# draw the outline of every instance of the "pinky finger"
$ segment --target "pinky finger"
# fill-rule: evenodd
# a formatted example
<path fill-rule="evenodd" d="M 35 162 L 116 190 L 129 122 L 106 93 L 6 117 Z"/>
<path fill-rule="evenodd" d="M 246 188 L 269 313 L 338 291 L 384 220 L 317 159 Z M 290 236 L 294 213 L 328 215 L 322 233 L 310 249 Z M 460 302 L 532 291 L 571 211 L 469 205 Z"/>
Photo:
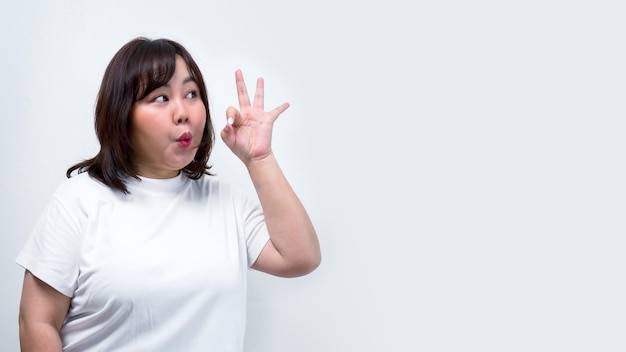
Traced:
<path fill-rule="evenodd" d="M 290 104 L 286 102 L 278 106 L 271 111 L 271 114 L 276 118 L 286 110 L 290 105 Z"/>

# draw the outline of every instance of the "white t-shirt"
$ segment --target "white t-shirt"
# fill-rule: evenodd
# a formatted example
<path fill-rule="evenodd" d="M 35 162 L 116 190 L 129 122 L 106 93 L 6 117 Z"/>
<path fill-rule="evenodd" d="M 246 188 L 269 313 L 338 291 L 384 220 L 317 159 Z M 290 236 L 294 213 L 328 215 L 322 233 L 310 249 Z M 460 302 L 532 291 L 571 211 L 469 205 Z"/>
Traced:
<path fill-rule="evenodd" d="M 159 180 L 152 179 L 128 180 L 129 195 L 115 191 L 82 173 L 64 182 L 55 193 L 15 262 L 63 294 L 71 298 L 71 306 L 61 332 L 64 351 L 186 351 L 242 351 L 245 326 L 247 272 L 269 239 L 261 208 L 257 200 L 248 199 L 243 193 L 233 191 L 225 184 L 207 176 L 194 181 L 182 174 L 173 179 Z"/>

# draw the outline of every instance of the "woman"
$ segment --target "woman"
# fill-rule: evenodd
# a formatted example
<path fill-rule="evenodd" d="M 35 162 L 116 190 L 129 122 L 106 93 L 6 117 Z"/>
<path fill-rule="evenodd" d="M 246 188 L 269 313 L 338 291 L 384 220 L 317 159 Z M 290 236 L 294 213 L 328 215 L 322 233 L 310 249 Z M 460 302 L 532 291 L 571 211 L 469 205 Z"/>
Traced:
<path fill-rule="evenodd" d="M 320 248 L 314 228 L 303 206 L 283 175 L 271 149 L 272 124 L 289 105 L 285 103 L 269 111 L 264 110 L 264 81 L 258 78 L 252 103 L 240 70 L 235 75 L 240 108 L 228 107 L 221 138 L 245 165 L 257 192 L 259 203 L 211 177 L 207 164 L 213 144 L 213 131 L 205 85 L 197 65 L 184 47 L 172 40 L 136 38 L 117 51 L 106 69 L 96 104 L 96 132 L 101 146 L 97 156 L 68 168 L 68 180 L 56 191 L 16 261 L 25 271 L 20 310 L 20 341 L 23 351 L 242 351 L 245 323 L 246 277 L 248 267 L 281 277 L 305 276 L 320 264 Z"/>

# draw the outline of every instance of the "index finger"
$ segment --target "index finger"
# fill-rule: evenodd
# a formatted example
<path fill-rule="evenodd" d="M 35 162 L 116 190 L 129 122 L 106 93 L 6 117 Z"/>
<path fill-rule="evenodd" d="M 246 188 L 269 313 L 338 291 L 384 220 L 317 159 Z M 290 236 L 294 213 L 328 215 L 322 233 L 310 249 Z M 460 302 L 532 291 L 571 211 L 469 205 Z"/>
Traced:
<path fill-rule="evenodd" d="M 238 97 L 240 108 L 245 108 L 250 106 L 250 101 L 245 83 L 243 77 L 242 71 L 239 68 L 235 73 L 237 93 L 238 93 Z"/>

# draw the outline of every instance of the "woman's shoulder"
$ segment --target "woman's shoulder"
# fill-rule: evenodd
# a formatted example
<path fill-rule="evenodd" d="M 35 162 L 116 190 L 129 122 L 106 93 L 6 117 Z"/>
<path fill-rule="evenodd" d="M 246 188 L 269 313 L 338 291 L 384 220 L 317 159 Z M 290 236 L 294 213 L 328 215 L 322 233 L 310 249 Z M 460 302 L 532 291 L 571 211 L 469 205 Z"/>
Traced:
<path fill-rule="evenodd" d="M 204 175 L 197 180 L 191 180 L 190 184 L 193 185 L 189 188 L 193 189 L 192 193 L 211 199 L 215 201 L 219 200 L 233 202 L 231 201 L 239 202 L 251 197 L 254 198 L 254 194 L 248 191 L 243 187 L 232 183 L 227 180 L 221 179 L 215 176 Z"/>
<path fill-rule="evenodd" d="M 111 188 L 105 185 L 99 181 L 91 177 L 86 171 L 75 175 L 67 179 L 59 185 L 54 193 L 54 197 L 60 200 L 89 199 L 98 198 L 105 194 L 112 192 Z"/>
<path fill-rule="evenodd" d="M 204 198 L 212 202 L 218 202 L 223 204 L 227 203 L 243 208 L 256 205 L 258 202 L 258 197 L 255 192 L 253 186 L 246 188 L 245 185 L 234 184 L 227 180 L 221 179 L 215 176 L 204 175 L 196 180 L 192 180 L 195 195 L 200 194 L 202 198 Z"/>
<path fill-rule="evenodd" d="M 230 183 L 223 180 L 219 179 L 214 176 L 207 175 L 203 175 L 197 179 L 190 179 L 189 183 L 195 192 L 206 195 L 207 196 L 220 194 L 223 195 L 232 194 L 233 189 Z"/>

